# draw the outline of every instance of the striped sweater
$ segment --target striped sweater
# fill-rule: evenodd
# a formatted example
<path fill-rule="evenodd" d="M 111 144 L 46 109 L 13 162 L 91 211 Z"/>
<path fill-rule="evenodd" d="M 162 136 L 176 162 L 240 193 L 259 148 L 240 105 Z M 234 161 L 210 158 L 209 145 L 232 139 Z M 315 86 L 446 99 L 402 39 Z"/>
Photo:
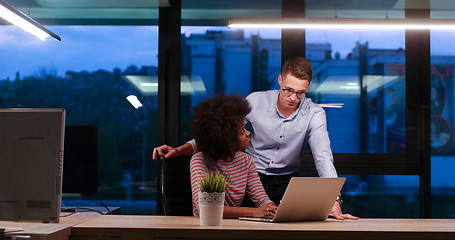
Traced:
<path fill-rule="evenodd" d="M 231 162 L 226 162 L 221 160 L 215 161 L 209 159 L 201 152 L 194 154 L 191 160 L 190 166 L 191 178 L 193 213 L 195 216 L 199 216 L 199 191 L 200 193 L 199 183 L 208 170 L 215 171 L 217 170 L 223 173 L 227 176 L 230 183 L 225 192 L 225 206 L 241 207 L 246 192 L 257 206 L 262 206 L 272 202 L 267 196 L 260 180 L 254 163 L 249 155 L 239 151 Z"/>

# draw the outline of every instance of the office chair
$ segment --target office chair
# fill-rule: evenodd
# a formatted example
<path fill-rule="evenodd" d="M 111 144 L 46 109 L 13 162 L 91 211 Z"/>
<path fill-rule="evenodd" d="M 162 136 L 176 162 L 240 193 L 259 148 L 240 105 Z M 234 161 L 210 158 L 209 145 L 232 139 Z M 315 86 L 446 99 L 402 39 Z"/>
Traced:
<path fill-rule="evenodd" d="M 181 156 L 179 157 L 173 157 L 166 159 L 163 157 L 160 158 L 161 164 L 161 181 L 162 199 L 164 214 L 168 216 L 193 216 L 192 205 L 192 196 L 190 176 L 190 162 L 191 156 Z"/>

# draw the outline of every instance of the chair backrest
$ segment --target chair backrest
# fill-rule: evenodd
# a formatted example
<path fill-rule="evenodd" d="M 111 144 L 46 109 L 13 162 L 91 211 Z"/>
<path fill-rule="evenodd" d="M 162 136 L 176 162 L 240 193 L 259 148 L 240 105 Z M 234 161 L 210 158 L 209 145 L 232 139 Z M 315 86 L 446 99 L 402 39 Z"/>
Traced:
<path fill-rule="evenodd" d="M 179 157 L 172 157 L 168 159 L 161 157 L 161 186 L 164 215 L 177 216 L 193 216 L 192 207 L 192 197 L 190 175 L 190 164 L 191 156 L 181 156 Z"/>

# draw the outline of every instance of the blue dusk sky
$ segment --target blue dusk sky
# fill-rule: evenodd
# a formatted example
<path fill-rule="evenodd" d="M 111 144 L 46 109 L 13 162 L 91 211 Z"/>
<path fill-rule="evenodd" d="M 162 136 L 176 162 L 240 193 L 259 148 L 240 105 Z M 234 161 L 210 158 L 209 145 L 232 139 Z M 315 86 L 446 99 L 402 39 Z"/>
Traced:
<path fill-rule="evenodd" d="M 131 65 L 142 66 L 157 66 L 158 58 L 158 28 L 151 26 L 48 26 L 50 30 L 56 33 L 62 38 L 61 42 L 49 38 L 43 42 L 15 27 L 2 25 L 0 29 L 0 79 L 10 78 L 14 80 L 16 72 L 20 71 L 21 77 L 36 75 L 43 71 L 61 76 L 68 70 L 77 71 L 95 71 L 99 69 L 110 71 L 117 67 L 123 70 Z M 343 59 L 355 46 L 356 42 L 364 43 L 368 41 L 370 48 L 379 49 L 393 49 L 404 48 L 404 31 L 330 30 L 306 30 L 306 43 L 332 43 L 332 53 L 339 52 Z M 455 55 L 455 48 L 452 43 L 455 38 L 455 31 L 432 31 L 431 42 L 432 54 L 441 55 Z M 280 39 L 280 30 L 245 30 L 245 36 L 248 37 L 252 34 L 258 34 L 264 39 Z M 192 33 L 205 33 L 208 29 L 236 31 L 225 27 L 183 27 L 181 32 L 188 36 Z"/>

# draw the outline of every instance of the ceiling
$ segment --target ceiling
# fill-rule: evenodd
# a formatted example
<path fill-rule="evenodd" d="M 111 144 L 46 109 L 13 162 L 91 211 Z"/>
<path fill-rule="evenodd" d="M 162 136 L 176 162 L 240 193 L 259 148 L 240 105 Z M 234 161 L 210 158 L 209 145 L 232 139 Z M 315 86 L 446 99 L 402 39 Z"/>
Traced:
<path fill-rule="evenodd" d="M 158 14 L 158 7 L 169 7 L 169 0 L 2 0 L 13 7 L 38 20 L 43 24 L 150 24 L 157 24 Z M 400 18 L 404 17 L 404 9 L 431 9 L 431 18 L 453 18 L 455 14 L 455 1 L 450 0 L 323 0 L 306 0 L 306 17 L 340 17 L 369 18 L 373 17 L 380 18 L 385 17 Z M 191 20 L 214 20 L 214 24 L 225 24 L 226 19 L 230 17 L 281 17 L 281 0 L 182 0 L 182 24 Z"/>

